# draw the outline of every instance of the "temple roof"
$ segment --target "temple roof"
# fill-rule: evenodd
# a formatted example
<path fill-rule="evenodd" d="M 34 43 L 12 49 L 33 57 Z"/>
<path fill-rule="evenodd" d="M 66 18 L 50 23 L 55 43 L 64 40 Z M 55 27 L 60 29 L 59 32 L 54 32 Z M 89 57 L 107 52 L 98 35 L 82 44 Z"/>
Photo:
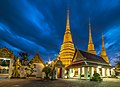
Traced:
<path fill-rule="evenodd" d="M 43 63 L 44 65 L 44 62 L 38 53 L 36 53 L 34 57 L 31 59 L 30 63 Z"/>
<path fill-rule="evenodd" d="M 74 56 L 72 61 L 74 61 L 67 67 L 74 67 L 87 66 L 98 66 L 111 67 L 109 64 L 110 63 L 108 63 L 101 57 L 87 52 L 80 50 L 76 49 Z"/>
<path fill-rule="evenodd" d="M 86 61 L 76 61 L 74 62 L 66 68 L 71 67 L 86 67 L 84 66 L 93 67 L 101 66 L 104 67 L 112 67 L 108 64 L 101 64 L 103 63 L 99 64 L 101 63 L 97 63 Z"/>
<path fill-rule="evenodd" d="M 87 61 L 92 61 L 97 62 L 109 64 L 101 57 L 90 53 L 80 50 L 78 51 L 83 55 L 84 59 L 85 57 Z"/>

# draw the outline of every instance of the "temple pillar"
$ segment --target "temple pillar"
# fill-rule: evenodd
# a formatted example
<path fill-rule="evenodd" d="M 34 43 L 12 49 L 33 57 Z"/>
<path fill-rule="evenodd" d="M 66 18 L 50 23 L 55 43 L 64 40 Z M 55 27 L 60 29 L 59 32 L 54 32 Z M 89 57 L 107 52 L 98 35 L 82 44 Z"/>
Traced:
<path fill-rule="evenodd" d="M 90 67 L 90 78 L 93 77 L 94 71 L 94 67 Z"/>
<path fill-rule="evenodd" d="M 65 71 L 63 67 L 62 68 L 62 78 L 64 78 L 64 71 Z"/>
<path fill-rule="evenodd" d="M 99 73 L 100 75 L 99 68 L 98 67 L 96 69 L 98 74 Z"/>
<path fill-rule="evenodd" d="M 68 77 L 71 77 L 72 69 L 69 69 L 69 73 Z"/>
<path fill-rule="evenodd" d="M 85 70 L 84 77 L 86 80 L 88 77 L 88 67 L 84 67 L 86 68 L 83 70 Z"/>
<path fill-rule="evenodd" d="M 82 66 L 80 69 L 80 77 L 79 78 L 81 79 L 82 70 Z"/>
<path fill-rule="evenodd" d="M 113 68 L 111 70 L 111 75 L 115 75 L 115 72 Z"/>
<path fill-rule="evenodd" d="M 80 68 L 78 68 L 78 78 L 80 78 Z"/>
<path fill-rule="evenodd" d="M 82 75 L 84 75 L 84 71 L 86 71 L 84 69 L 86 68 L 82 67 Z"/>
<path fill-rule="evenodd" d="M 69 73 L 69 77 L 73 77 L 75 73 L 74 69 L 70 69 Z"/>
<path fill-rule="evenodd" d="M 107 68 L 107 76 L 110 76 L 110 70 L 111 69 Z"/>
<path fill-rule="evenodd" d="M 55 67 L 56 74 L 55 75 L 55 79 L 58 79 L 58 72 L 57 74 L 58 69 L 59 68 Z"/>
<path fill-rule="evenodd" d="M 102 77 L 105 77 L 105 68 L 102 68 Z"/>

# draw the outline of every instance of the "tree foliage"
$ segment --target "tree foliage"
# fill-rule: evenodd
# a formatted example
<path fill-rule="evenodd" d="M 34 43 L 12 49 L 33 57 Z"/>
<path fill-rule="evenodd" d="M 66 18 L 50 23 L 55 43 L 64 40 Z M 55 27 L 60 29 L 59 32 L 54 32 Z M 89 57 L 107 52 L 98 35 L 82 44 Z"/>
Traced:
<path fill-rule="evenodd" d="M 26 65 L 26 61 L 27 62 L 29 58 L 27 57 L 29 57 L 28 53 L 24 52 L 20 52 L 22 53 L 19 53 L 19 55 L 21 59 L 22 65 Z"/>
<path fill-rule="evenodd" d="M 116 67 L 120 67 L 120 60 L 116 62 Z"/>
<path fill-rule="evenodd" d="M 46 77 L 44 78 L 49 79 L 49 76 L 48 76 L 51 72 L 51 68 L 48 66 L 47 66 L 43 68 L 42 72 L 45 72 L 46 76 Z"/>
<path fill-rule="evenodd" d="M 89 80 L 93 81 L 102 81 L 102 80 L 99 73 L 95 73 L 95 75 L 94 73 L 92 79 Z"/>

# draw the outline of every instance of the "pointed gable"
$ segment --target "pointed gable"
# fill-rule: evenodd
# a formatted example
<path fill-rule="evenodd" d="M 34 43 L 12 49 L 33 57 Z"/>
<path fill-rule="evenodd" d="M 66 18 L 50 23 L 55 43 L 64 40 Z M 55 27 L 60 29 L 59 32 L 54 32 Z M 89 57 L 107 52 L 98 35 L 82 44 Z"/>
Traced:
<path fill-rule="evenodd" d="M 30 63 L 43 63 L 44 65 L 44 62 L 38 53 L 36 53 L 36 55 L 31 59 Z"/>
<path fill-rule="evenodd" d="M 78 49 L 76 49 L 75 52 L 74 56 L 72 61 L 75 62 L 73 61 L 84 60 L 84 58 L 82 54 L 80 53 Z"/>

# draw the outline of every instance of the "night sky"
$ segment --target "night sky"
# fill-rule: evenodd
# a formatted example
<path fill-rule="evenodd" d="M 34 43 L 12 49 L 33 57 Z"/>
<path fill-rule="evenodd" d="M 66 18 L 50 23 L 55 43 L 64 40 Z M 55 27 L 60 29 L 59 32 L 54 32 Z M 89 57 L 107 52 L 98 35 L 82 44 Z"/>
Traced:
<path fill-rule="evenodd" d="M 88 18 L 90 17 L 91 21 L 92 31 L 93 40 L 97 54 L 99 55 L 101 50 L 101 38 L 102 32 L 104 33 L 105 37 L 105 47 L 107 51 L 107 54 L 109 57 L 111 64 L 114 65 L 114 61 L 116 61 L 120 55 L 120 0 L 0 0 L 0 46 L 1 48 L 5 46 L 12 50 L 17 55 L 18 52 L 23 52 L 21 51 L 27 52 L 30 54 L 30 58 L 32 58 L 35 54 L 37 51 L 45 62 L 49 59 L 53 59 L 59 52 L 62 43 L 65 30 L 66 22 L 66 15 L 67 9 L 69 6 L 70 12 L 70 23 L 73 40 L 75 47 L 85 51 L 87 50 L 88 40 Z"/>

